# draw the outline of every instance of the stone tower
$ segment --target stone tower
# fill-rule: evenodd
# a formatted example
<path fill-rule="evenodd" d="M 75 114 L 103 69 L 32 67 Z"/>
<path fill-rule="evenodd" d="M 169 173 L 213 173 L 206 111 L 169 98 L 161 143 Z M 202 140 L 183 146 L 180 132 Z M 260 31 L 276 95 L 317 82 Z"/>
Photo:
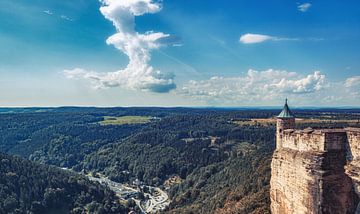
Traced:
<path fill-rule="evenodd" d="M 280 149 L 281 145 L 283 134 L 282 134 L 284 130 L 290 129 L 294 129 L 295 127 L 295 117 L 294 115 L 289 108 L 287 102 L 287 98 L 285 101 L 285 104 L 282 111 L 277 117 L 276 136 L 276 145 L 278 149 L 279 147 Z"/>

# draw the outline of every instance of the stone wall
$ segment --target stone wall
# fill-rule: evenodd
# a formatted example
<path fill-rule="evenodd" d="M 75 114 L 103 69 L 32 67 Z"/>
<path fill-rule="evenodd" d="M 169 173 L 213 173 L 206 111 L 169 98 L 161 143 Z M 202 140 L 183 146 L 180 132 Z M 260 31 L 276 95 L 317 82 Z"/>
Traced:
<path fill-rule="evenodd" d="M 326 129 L 320 130 L 316 130 L 310 129 L 300 130 L 288 129 L 283 132 L 281 147 L 295 150 L 299 151 L 318 152 L 324 152 L 332 150 L 344 150 L 344 141 L 346 141 L 346 134 L 345 130 L 341 129 L 328 130 Z"/>

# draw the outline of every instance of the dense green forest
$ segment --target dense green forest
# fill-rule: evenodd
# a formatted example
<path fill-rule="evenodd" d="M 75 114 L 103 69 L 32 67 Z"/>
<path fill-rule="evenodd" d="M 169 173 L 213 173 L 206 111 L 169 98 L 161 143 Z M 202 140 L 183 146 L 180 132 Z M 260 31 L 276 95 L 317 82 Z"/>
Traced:
<path fill-rule="evenodd" d="M 113 192 L 97 183 L 90 182 L 89 180 L 82 176 L 50 166 L 42 165 L 25 160 L 20 158 L 7 155 L 0 153 L 0 213 L 93 213 L 127 213 L 128 209 L 121 205 L 118 201 Z"/>
<path fill-rule="evenodd" d="M 44 190 L 49 189 L 63 188 L 69 199 L 67 209 L 83 209 L 90 206 L 96 209 L 109 209 L 107 204 L 114 199 L 111 191 L 98 189 L 97 196 L 89 196 L 89 200 L 78 202 L 78 194 L 88 196 L 87 192 L 98 186 L 84 179 L 46 165 L 70 168 L 76 171 L 98 172 L 117 182 L 131 182 L 138 179 L 149 185 L 163 187 L 169 177 L 178 176 L 181 181 L 173 185 L 167 190 L 172 201 L 166 212 L 171 213 L 234 213 L 269 213 L 269 187 L 271 155 L 275 147 L 275 126 L 258 124 L 254 125 L 239 125 L 233 121 L 246 121 L 252 118 L 269 118 L 277 115 L 280 109 L 219 109 L 213 108 L 203 109 L 173 108 L 84 108 L 69 107 L 61 108 L 0 109 L 0 151 L 25 158 L 45 165 L 40 165 L 6 156 L 24 167 L 24 178 L 31 178 L 30 181 L 37 182 L 45 178 L 40 175 L 53 173 L 54 183 L 41 183 L 31 199 L 21 199 L 21 192 L 6 193 L 6 199 L 15 193 L 16 205 L 19 212 L 32 209 L 32 202 L 39 204 L 39 209 L 52 209 L 44 200 Z M 295 110 L 296 115 L 303 118 L 330 118 L 334 121 L 324 124 L 302 124 L 298 127 L 317 126 L 348 126 L 346 122 L 336 123 L 337 119 L 359 119 L 360 109 L 308 109 L 306 110 Z M 111 117 L 130 116 L 149 116 L 157 119 L 141 124 L 100 125 L 105 116 Z M 89 189 L 78 192 L 66 192 L 67 182 L 60 183 L 56 179 L 69 181 L 69 176 L 85 184 L 81 187 Z M 39 168 L 38 177 L 31 173 L 33 168 Z M 0 182 L 10 186 L 11 179 Z M 109 197 L 105 202 L 100 196 Z M 114 209 L 123 207 L 116 205 Z M 5 169 L 2 162 L 1 170 Z M 18 181 L 14 180 L 16 186 Z"/>

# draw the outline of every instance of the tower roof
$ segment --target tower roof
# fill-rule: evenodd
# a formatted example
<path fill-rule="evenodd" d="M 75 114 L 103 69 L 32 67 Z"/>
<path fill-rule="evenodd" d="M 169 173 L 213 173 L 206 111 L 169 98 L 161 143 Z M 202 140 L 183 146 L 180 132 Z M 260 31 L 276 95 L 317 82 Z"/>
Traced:
<path fill-rule="evenodd" d="M 294 115 L 289 108 L 287 103 L 287 99 L 286 98 L 284 107 L 282 111 L 277 117 L 278 118 L 292 118 L 296 117 Z"/>

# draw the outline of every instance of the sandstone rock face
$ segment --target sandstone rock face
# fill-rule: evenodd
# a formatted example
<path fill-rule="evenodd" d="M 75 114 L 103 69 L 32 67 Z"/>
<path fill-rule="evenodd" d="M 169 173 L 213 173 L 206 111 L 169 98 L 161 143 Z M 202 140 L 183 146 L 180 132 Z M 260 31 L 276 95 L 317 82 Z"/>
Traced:
<path fill-rule="evenodd" d="M 317 130 L 307 129 L 303 130 L 285 129 L 277 139 L 277 148 L 274 153 L 271 166 L 272 170 L 270 185 L 271 209 L 272 213 L 276 214 L 331 213 L 355 213 L 359 202 L 360 184 L 360 129 L 345 130 L 343 129 L 328 129 Z"/>
<path fill-rule="evenodd" d="M 352 180 L 355 192 L 356 192 L 359 198 L 360 198 L 360 128 L 348 128 L 347 130 L 346 128 L 347 134 L 347 138 L 348 140 L 346 145 L 348 162 L 346 166 L 345 165 L 346 172 Z M 356 213 L 359 214 L 360 212 L 360 203 L 358 203 Z"/>

